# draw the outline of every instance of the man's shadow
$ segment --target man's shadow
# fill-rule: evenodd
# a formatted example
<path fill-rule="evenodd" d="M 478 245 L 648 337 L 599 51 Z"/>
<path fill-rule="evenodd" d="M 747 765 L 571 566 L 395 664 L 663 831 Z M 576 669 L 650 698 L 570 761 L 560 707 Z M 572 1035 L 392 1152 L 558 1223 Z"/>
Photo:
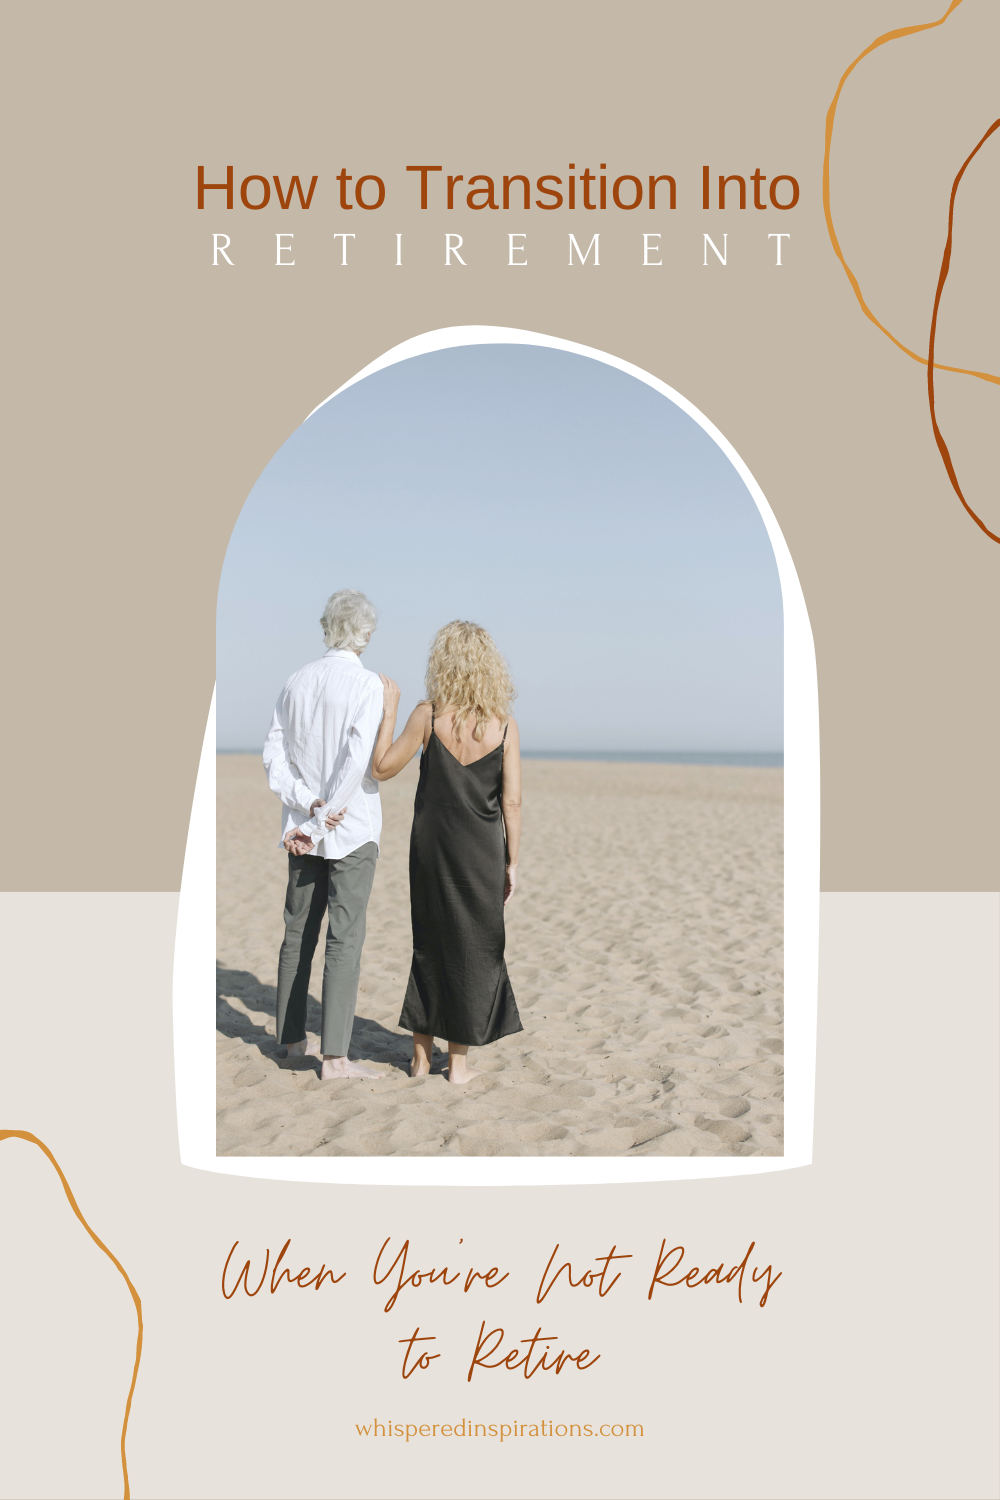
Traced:
<path fill-rule="evenodd" d="M 273 1019 L 276 1013 L 276 988 L 263 984 L 253 973 L 224 967 L 217 963 L 217 1030 L 228 1038 L 255 1044 L 263 1055 L 285 1068 L 319 1072 L 319 1060 L 314 1058 L 284 1059 L 284 1048 L 264 1026 L 253 1021 L 229 1002 L 228 996 L 237 996 L 249 1010 L 265 1013 Z M 411 1047 L 409 1034 L 399 1035 L 375 1021 L 356 1014 L 348 1056 L 352 1059 L 367 1059 L 409 1074 Z M 310 994 L 307 1000 L 306 1030 L 318 1036 L 321 1032 L 322 1012 L 320 1003 Z"/>

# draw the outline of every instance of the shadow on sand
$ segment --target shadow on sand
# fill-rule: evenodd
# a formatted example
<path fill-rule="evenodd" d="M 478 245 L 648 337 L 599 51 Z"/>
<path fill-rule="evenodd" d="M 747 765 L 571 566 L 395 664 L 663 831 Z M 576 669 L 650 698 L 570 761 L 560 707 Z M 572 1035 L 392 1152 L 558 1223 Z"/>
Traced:
<path fill-rule="evenodd" d="M 285 1059 L 283 1046 L 279 1046 L 272 1031 L 253 1021 L 230 1002 L 230 997 L 237 997 L 248 1010 L 265 1013 L 274 1020 L 276 1008 L 276 990 L 274 986 L 262 984 L 254 974 L 217 965 L 217 1030 L 228 1038 L 256 1044 L 262 1055 L 283 1068 L 319 1072 L 319 1060 L 309 1057 Z M 349 1052 L 350 1059 L 369 1061 L 401 1071 L 408 1076 L 412 1048 L 409 1034 L 398 1034 L 375 1021 L 356 1014 Z M 306 1032 L 318 1036 L 321 1030 L 322 1011 L 319 1002 L 310 994 L 307 1001 Z M 447 1056 L 436 1049 L 432 1073 L 447 1065 Z"/>

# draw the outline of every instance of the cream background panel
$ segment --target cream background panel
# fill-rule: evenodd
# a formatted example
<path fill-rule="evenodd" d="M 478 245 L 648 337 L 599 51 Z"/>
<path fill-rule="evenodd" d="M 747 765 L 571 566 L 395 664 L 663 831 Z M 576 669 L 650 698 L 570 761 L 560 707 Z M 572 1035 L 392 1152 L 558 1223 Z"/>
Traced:
<path fill-rule="evenodd" d="M 49 896 L 8 893 L 0 903 L 6 981 L 16 994 L 38 990 L 37 948 L 49 953 L 39 999 L 50 1032 L 73 1037 L 72 1067 L 9 1046 L 0 1057 L 4 1114 L 51 1145 L 88 1220 L 122 1262 L 142 1296 L 146 1335 L 127 1447 L 136 1496 L 468 1496 L 471 1474 L 477 1493 L 602 1497 L 623 1490 L 638 1497 L 989 1497 L 995 1493 L 995 1221 L 998 898 L 985 894 L 829 894 L 823 898 L 816 1145 L 813 1167 L 754 1178 L 599 1188 L 385 1189 L 253 1181 L 184 1169 L 178 1163 L 170 1047 L 163 1043 L 176 898 L 169 894 L 64 895 L 55 934 Z M 58 1242 L 81 1301 L 71 1323 L 41 1261 L 26 1259 L 11 1236 L 0 1247 L 10 1364 L 23 1370 L 18 1442 L 8 1447 L 0 1493 L 16 1498 L 110 1494 L 135 1339 L 128 1289 L 106 1286 L 77 1224 L 25 1177 L 21 1142 L 0 1145 L 4 1199 Z M 373 1418 L 446 1423 L 464 1415 L 478 1421 L 640 1421 L 642 1441 L 542 1441 L 409 1444 L 356 1438 L 353 1424 Z M 662 1238 L 703 1266 L 741 1257 L 751 1239 L 782 1274 L 765 1309 L 725 1292 L 646 1291 Z M 519 1340 L 536 1329 L 602 1353 L 593 1370 L 532 1379 L 492 1371 L 464 1380 L 482 1318 Z M 323 1260 L 349 1276 L 338 1288 L 223 1301 L 219 1275 L 233 1241 L 257 1254 L 291 1237 L 295 1268 Z M 376 1252 L 387 1236 L 410 1239 L 421 1264 L 511 1268 L 510 1280 L 492 1292 L 466 1296 L 439 1287 L 405 1291 L 391 1314 L 370 1278 Z M 88 1296 L 109 1321 L 87 1350 L 89 1408 L 109 1421 L 83 1445 L 50 1441 L 54 1423 L 76 1435 L 80 1411 L 54 1405 L 58 1390 L 33 1354 L 75 1358 L 93 1316 Z M 557 1288 L 536 1308 L 537 1281 L 555 1243 L 576 1262 L 617 1249 L 637 1257 L 607 1298 Z M 417 1327 L 436 1336 L 442 1359 L 402 1384 L 399 1343 Z M 105 934 L 128 918 L 118 963 L 104 964 Z M 71 988 L 61 980 L 70 962 L 81 977 Z"/>

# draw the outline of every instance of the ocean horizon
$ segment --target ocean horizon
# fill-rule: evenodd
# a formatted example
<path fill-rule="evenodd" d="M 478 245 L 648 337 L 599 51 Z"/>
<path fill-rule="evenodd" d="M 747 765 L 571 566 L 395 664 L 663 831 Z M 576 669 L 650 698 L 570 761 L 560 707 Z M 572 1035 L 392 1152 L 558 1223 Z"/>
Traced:
<path fill-rule="evenodd" d="M 522 758 L 582 761 L 604 761 L 628 763 L 658 763 L 783 768 L 783 751 L 701 751 L 585 750 L 529 750 L 521 748 Z"/>
<path fill-rule="evenodd" d="M 638 750 L 530 750 L 522 748 L 521 755 L 525 759 L 587 761 L 629 763 L 648 763 L 783 768 L 783 751 L 660 751 Z M 249 754 L 260 755 L 263 747 L 253 749 L 217 747 L 217 755 Z"/>

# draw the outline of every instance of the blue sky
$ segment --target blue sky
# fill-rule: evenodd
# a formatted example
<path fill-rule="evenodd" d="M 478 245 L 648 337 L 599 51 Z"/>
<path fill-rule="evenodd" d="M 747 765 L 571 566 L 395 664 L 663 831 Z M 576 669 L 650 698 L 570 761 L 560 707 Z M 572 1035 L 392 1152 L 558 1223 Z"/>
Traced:
<path fill-rule="evenodd" d="M 360 588 L 375 602 L 381 620 L 362 661 L 400 682 L 404 716 L 420 698 L 429 643 L 438 627 L 454 618 L 470 618 L 489 629 L 509 662 L 518 693 L 514 709 L 527 750 L 779 750 L 782 745 L 782 608 L 776 563 L 759 513 L 737 472 L 698 424 L 646 384 L 588 357 L 525 345 L 485 345 L 424 354 L 368 377 L 329 402 L 293 433 L 264 470 L 241 512 L 223 566 L 218 605 L 218 743 L 221 749 L 257 749 L 263 743 L 276 697 L 291 671 L 325 651 L 318 620 L 328 595 L 340 587 Z"/>

